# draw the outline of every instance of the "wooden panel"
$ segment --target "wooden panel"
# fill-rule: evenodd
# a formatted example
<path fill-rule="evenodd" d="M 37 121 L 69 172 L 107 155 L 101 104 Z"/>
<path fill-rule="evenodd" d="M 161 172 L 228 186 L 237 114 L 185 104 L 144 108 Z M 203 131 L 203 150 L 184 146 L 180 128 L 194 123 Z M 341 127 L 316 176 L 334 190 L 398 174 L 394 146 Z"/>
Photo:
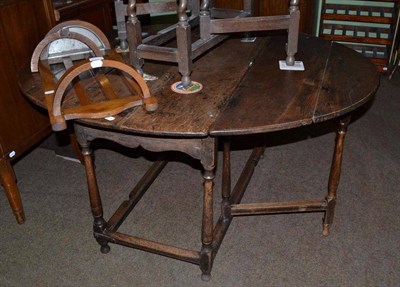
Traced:
<path fill-rule="evenodd" d="M 271 1 L 255 0 L 254 5 L 255 15 L 264 16 L 283 15 L 288 13 L 289 4 L 289 0 L 277 0 Z M 316 3 L 315 0 L 301 0 L 299 6 L 301 14 L 300 27 L 300 31 L 307 33 L 312 34 L 314 25 L 314 12 Z M 226 8 L 241 9 L 243 8 L 242 0 L 215 0 L 216 7 Z"/>
<path fill-rule="evenodd" d="M 106 35 L 111 35 L 112 31 L 113 20 L 114 14 L 114 0 L 87 0 L 85 1 L 74 1 L 74 3 L 58 8 L 57 9 L 60 14 L 60 21 L 73 20 L 79 19 L 80 20 L 86 21 L 96 26 L 102 30 Z"/>
<path fill-rule="evenodd" d="M 4 1 L 0 3 L 0 69 L 7 72 L 0 73 L 0 143 L 2 146 L 3 152 L 7 154 L 11 151 L 17 151 L 17 156 L 41 138 L 48 130 L 48 121 L 47 117 L 35 110 L 32 106 L 22 95 L 19 90 L 17 83 L 17 74 L 22 65 L 28 61 L 36 45 L 50 28 L 53 22 L 51 6 L 48 1 L 40 0 L 22 0 L 18 1 Z"/>
<path fill-rule="evenodd" d="M 215 0 L 214 2 L 216 7 L 221 8 L 242 9 L 243 9 L 243 1 L 241 0 Z"/>

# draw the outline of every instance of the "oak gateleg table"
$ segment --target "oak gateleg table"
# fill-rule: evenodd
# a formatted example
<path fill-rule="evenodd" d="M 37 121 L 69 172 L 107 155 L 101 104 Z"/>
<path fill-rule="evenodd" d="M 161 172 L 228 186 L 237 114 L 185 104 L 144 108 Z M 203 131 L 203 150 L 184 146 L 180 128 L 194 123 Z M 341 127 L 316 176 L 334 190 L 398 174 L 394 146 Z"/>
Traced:
<path fill-rule="evenodd" d="M 152 113 L 147 113 L 140 107 L 127 110 L 115 116 L 113 120 L 79 120 L 74 122 L 75 133 L 82 150 L 86 170 L 91 209 L 94 219 L 94 235 L 104 253 L 110 252 L 109 242 L 148 251 L 200 265 L 203 280 L 209 279 L 213 261 L 234 216 L 278 213 L 319 211 L 324 213 L 323 234 L 328 235 L 333 219 L 340 174 L 344 142 L 351 112 L 371 99 L 379 84 L 379 76 L 374 67 L 367 59 L 345 46 L 306 35 L 300 35 L 298 53 L 295 59 L 303 61 L 306 71 L 284 71 L 279 69 L 278 61 L 285 59 L 285 36 L 274 35 L 266 37 L 258 37 L 255 43 L 242 43 L 239 38 L 230 38 L 195 61 L 193 67 L 192 79 L 204 85 L 203 91 L 193 94 L 183 95 L 172 92 L 169 87 L 180 78 L 176 65 L 164 63 L 145 63 L 144 72 L 157 76 L 158 80 L 148 82 L 151 92 L 159 101 L 159 109 Z M 97 185 L 90 143 L 99 138 L 113 141 L 130 148 L 142 147 L 151 152 L 174 151 L 182 152 L 200 161 L 203 168 L 204 189 L 201 240 L 202 246 L 200 250 L 189 250 L 117 232 L 120 226 L 167 163 L 161 159 L 155 162 L 109 220 L 104 219 L 100 194 Z M 230 158 L 230 137 L 238 135 L 268 134 L 273 131 L 286 130 L 331 119 L 338 120 L 338 126 L 331 167 L 327 194 L 318 199 L 293 202 L 273 202 L 244 204 L 240 203 L 258 161 L 264 150 L 263 145 L 254 149 L 234 187 L 231 189 Z M 39 106 L 45 107 L 39 75 L 30 73 L 28 66 L 20 71 L 19 80 L 21 89 L 28 98 Z M 221 213 L 217 225 L 213 225 L 213 188 L 219 140 L 223 145 Z"/>

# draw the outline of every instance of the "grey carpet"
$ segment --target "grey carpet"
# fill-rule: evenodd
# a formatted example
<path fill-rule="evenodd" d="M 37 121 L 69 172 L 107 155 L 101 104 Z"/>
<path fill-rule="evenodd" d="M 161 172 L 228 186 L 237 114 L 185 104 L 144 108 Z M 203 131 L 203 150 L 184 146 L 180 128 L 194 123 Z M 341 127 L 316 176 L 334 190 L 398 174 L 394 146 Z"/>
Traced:
<path fill-rule="evenodd" d="M 116 245 L 111 245 L 111 252 L 106 255 L 100 253 L 98 245 L 92 235 L 92 222 L 83 167 L 77 163 L 62 159 L 49 150 L 38 147 L 14 165 L 27 219 L 25 225 L 17 225 L 10 210 L 4 193 L 0 191 L 0 286 L 400 286 L 400 252 L 399 248 L 400 228 L 399 212 L 400 159 L 400 72 L 391 82 L 384 77 L 373 104 L 357 112 L 346 140 L 344 160 L 335 220 L 330 237 L 324 238 L 321 233 L 322 213 L 290 214 L 235 218 L 217 255 L 210 282 L 201 282 L 199 268 L 195 265 Z M 270 134 L 268 147 L 256 170 L 243 201 L 322 199 L 325 195 L 334 138 L 334 133 L 325 132 L 328 125 Z M 122 227 L 122 231 L 189 248 L 200 249 L 202 180 L 200 171 L 193 162 L 184 157 L 169 164 Z M 106 218 L 127 195 L 126 191 L 131 187 L 151 163 L 151 159 L 139 156 L 139 151 L 129 155 L 100 148 L 96 150 L 96 162 L 99 185 L 102 192 Z M 237 149 L 232 154 L 233 172 L 236 177 L 250 151 Z M 215 188 L 216 214 L 220 195 L 220 172 L 219 168 Z"/>

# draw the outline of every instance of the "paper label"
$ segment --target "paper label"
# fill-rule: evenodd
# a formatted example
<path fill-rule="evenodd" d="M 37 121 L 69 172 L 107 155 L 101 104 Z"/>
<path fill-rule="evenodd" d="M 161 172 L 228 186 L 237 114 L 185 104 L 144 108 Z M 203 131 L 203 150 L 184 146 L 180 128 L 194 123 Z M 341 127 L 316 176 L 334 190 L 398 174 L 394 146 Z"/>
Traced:
<path fill-rule="evenodd" d="M 291 66 L 287 65 L 285 60 L 280 60 L 279 62 L 279 66 L 281 70 L 287 70 L 300 71 L 304 71 L 305 69 L 304 65 L 302 61 L 295 61 L 294 65 Z"/>
<path fill-rule="evenodd" d="M 103 62 L 104 58 L 102 57 L 93 57 L 89 59 L 92 68 L 98 68 L 103 66 Z"/>

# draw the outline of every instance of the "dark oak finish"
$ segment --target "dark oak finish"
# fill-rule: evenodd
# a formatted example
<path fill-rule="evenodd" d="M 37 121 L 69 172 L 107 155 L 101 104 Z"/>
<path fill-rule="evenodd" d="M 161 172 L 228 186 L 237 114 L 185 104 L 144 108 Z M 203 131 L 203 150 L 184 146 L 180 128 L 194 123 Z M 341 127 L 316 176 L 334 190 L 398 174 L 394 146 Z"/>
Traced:
<path fill-rule="evenodd" d="M 336 43 L 324 41 L 311 37 L 303 37 L 299 45 L 299 57 L 304 63 L 306 70 L 300 73 L 293 72 L 289 74 L 276 68 L 276 58 L 281 58 L 285 56 L 276 45 L 265 46 L 261 56 L 257 58 L 257 65 L 253 64 L 252 68 L 247 74 L 240 86 L 235 91 L 223 114 L 218 119 L 211 128 L 210 133 L 214 135 L 246 134 L 250 132 L 265 132 L 296 127 L 326 120 L 343 115 L 368 100 L 378 81 L 378 75 L 371 71 L 371 65 L 360 55 L 355 55 L 351 49 Z M 265 91 L 264 96 L 260 96 L 260 91 Z M 372 79 L 370 83 L 366 83 L 367 79 Z M 351 62 L 345 60 L 351 58 Z M 280 95 L 274 97 L 268 95 Z"/>
<path fill-rule="evenodd" d="M 179 95 L 172 92 L 169 87 L 179 78 L 176 66 L 170 64 L 146 63 L 146 70 L 160 79 L 149 83 L 150 92 L 158 98 L 159 108 L 150 115 L 138 107 L 116 115 L 114 121 L 98 120 L 80 120 L 75 122 L 75 130 L 84 155 L 91 209 L 94 219 L 94 235 L 104 253 L 110 252 L 109 243 L 115 243 L 175 258 L 200 265 L 203 280 L 209 280 L 213 262 L 233 217 L 241 215 L 319 211 L 324 213 L 323 235 L 328 235 L 333 219 L 342 159 L 344 141 L 350 117 L 349 113 L 371 99 L 379 83 L 379 76 L 370 62 L 352 50 L 338 44 L 328 42 L 321 39 L 300 35 L 298 58 L 304 62 L 306 70 L 301 72 L 279 70 L 278 61 L 285 58 L 285 51 L 281 49 L 286 37 L 274 36 L 268 38 L 258 37 L 257 43 L 243 43 L 238 39 L 229 39 L 193 63 L 193 78 L 204 85 L 204 89 L 197 94 Z M 104 219 L 101 199 L 97 184 L 90 144 L 96 138 L 107 139 L 131 148 L 140 146 L 149 151 L 181 151 L 200 161 L 203 167 L 204 192 L 201 239 L 202 246 L 199 251 L 180 248 L 118 232 L 118 228 L 165 166 L 167 161 L 160 159 L 156 161 L 109 220 Z M 264 146 L 255 147 L 235 185 L 231 190 L 230 153 L 230 137 L 236 135 L 262 133 L 293 128 L 338 117 L 339 122 L 327 193 L 324 198 L 291 202 L 256 203 L 242 204 L 240 202 L 250 181 L 258 161 L 264 151 Z M 223 179 L 221 213 L 217 225 L 213 225 L 213 186 L 215 174 L 218 140 L 223 140 Z M 45 107 L 40 78 L 30 73 L 27 67 L 20 75 L 21 88 L 33 102 Z"/>
<path fill-rule="evenodd" d="M 48 118 L 43 114 L 35 110 L 33 106 L 22 96 L 17 83 L 17 72 L 30 57 L 35 47 L 54 23 L 53 13 L 50 1 L 42 0 L 7 0 L 0 2 L 0 67 L 2 71 L 0 75 L 0 183 L 2 184 L 18 223 L 23 223 L 25 219 L 21 200 L 12 166 L 11 161 L 19 157 L 33 145 L 50 133 Z"/>

